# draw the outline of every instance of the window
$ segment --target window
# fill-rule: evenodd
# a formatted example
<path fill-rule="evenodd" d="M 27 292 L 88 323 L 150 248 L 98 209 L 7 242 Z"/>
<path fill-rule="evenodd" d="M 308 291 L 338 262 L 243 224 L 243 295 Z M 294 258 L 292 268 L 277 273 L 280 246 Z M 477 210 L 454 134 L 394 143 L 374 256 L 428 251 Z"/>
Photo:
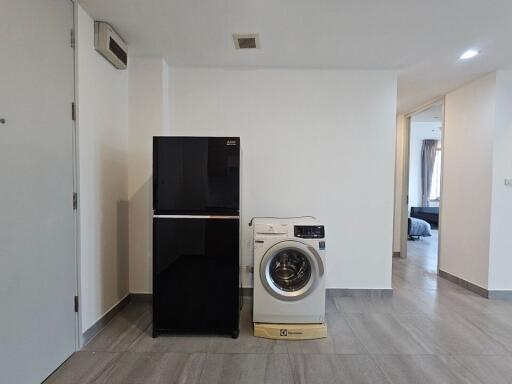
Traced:
<path fill-rule="evenodd" d="M 432 177 L 432 182 L 429 200 L 434 201 L 439 201 L 441 192 L 441 170 L 442 150 L 439 142 L 436 152 Z"/>

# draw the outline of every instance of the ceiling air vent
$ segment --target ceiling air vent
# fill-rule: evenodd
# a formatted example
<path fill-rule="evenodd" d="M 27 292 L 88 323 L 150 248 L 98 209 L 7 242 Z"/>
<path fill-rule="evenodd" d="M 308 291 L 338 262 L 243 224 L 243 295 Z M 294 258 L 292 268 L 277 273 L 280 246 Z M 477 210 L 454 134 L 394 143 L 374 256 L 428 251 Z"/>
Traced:
<path fill-rule="evenodd" d="M 259 34 L 253 34 L 255 33 L 251 34 L 233 34 L 233 38 L 236 50 L 237 49 L 256 49 L 260 48 Z"/>

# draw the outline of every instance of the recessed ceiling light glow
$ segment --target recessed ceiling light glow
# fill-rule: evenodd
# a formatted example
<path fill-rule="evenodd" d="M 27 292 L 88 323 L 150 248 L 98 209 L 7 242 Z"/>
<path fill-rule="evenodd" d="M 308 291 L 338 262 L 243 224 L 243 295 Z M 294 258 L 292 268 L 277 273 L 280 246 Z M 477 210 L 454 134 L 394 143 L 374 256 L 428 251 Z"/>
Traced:
<path fill-rule="evenodd" d="M 461 61 L 462 60 L 467 60 L 472 58 L 476 56 L 480 53 L 478 50 L 474 49 L 470 49 L 466 51 L 460 56 Z"/>

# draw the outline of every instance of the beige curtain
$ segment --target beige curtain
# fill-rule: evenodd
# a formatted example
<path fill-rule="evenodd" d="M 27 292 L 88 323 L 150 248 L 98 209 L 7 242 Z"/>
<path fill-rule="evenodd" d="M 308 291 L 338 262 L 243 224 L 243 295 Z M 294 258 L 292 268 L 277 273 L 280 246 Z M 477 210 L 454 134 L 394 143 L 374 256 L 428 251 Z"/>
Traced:
<path fill-rule="evenodd" d="M 438 141 L 436 140 L 423 140 L 421 155 L 422 157 L 421 163 L 422 191 L 422 207 L 429 207 L 429 199 L 431 190 L 432 182 L 432 177 L 435 159 L 436 157 Z"/>

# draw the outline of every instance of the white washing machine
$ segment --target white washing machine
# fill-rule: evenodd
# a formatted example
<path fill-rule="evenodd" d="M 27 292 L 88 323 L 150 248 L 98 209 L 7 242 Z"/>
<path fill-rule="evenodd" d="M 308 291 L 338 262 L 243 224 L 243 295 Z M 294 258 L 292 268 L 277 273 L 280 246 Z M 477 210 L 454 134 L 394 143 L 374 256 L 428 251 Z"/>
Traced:
<path fill-rule="evenodd" d="M 254 296 L 253 321 L 259 323 L 278 323 L 291 324 L 314 323 L 325 323 L 326 242 L 324 226 L 312 218 L 290 218 L 285 219 L 263 218 L 254 218 L 253 222 L 254 240 Z"/>

